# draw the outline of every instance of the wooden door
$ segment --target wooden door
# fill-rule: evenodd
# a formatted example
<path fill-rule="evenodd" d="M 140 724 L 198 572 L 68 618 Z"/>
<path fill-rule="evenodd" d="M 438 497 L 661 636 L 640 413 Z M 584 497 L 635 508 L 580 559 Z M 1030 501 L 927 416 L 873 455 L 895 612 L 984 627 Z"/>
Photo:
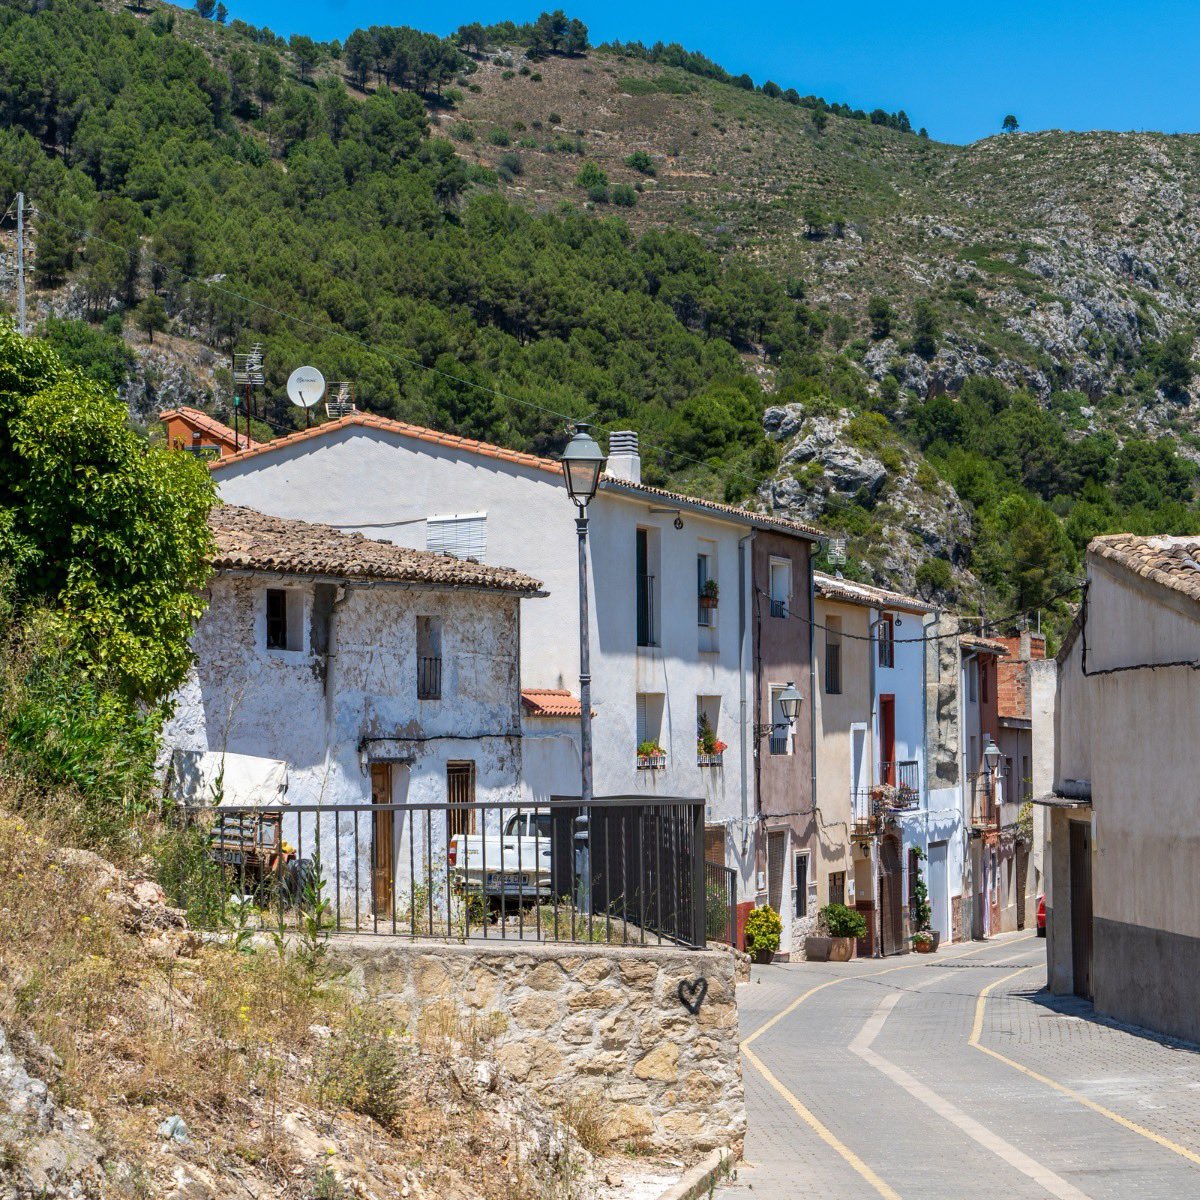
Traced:
<path fill-rule="evenodd" d="M 896 784 L 895 765 L 895 695 L 886 694 L 880 696 L 880 708 L 879 712 L 880 730 L 880 781 L 892 785 Z"/>
<path fill-rule="evenodd" d="M 899 954 L 907 948 L 903 935 L 902 864 L 899 839 L 891 835 L 881 838 L 880 845 L 880 946 L 882 955 Z"/>
<path fill-rule="evenodd" d="M 787 835 L 786 831 L 777 830 L 768 832 L 768 860 L 767 864 L 768 888 L 768 904 L 778 914 L 782 915 L 782 902 L 784 891 L 784 875 L 786 867 L 786 857 Z"/>
<path fill-rule="evenodd" d="M 1073 984 L 1074 994 L 1088 1000 L 1093 999 L 1092 967 L 1093 963 L 1093 929 L 1091 859 L 1091 830 L 1087 822 L 1069 821 L 1071 937 Z"/>
<path fill-rule="evenodd" d="M 395 813 L 390 811 L 372 813 L 372 902 L 374 914 L 379 917 L 390 917 L 392 913 L 394 886 L 394 843 Z M 371 770 L 372 803 L 376 805 L 390 805 L 392 801 L 391 776 L 391 764 L 372 763 Z"/>

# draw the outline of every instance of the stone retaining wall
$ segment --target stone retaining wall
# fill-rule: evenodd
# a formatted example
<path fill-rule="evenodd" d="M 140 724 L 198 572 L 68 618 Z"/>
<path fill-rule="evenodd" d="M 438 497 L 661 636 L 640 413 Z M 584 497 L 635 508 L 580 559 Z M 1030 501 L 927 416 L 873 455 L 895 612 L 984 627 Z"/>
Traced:
<path fill-rule="evenodd" d="M 516 1081 L 537 1087 L 542 1098 L 567 1104 L 595 1095 L 601 1101 L 609 1139 L 692 1156 L 725 1145 L 739 1154 L 746 1125 L 738 1041 L 733 954 L 719 951 L 692 952 L 665 948 L 535 945 L 487 948 L 476 945 L 409 944 L 374 938 L 337 938 L 334 952 L 355 974 L 365 992 L 418 1034 L 423 1022 L 477 1021 L 494 1039 L 491 1057 Z M 679 983 L 703 976 L 708 982 L 707 996 L 694 1016 L 678 998 Z"/>

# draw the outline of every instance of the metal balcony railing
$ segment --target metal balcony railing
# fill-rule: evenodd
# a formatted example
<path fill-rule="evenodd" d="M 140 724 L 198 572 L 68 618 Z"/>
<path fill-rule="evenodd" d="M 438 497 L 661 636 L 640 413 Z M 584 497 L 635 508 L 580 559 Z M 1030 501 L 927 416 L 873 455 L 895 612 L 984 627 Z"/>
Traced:
<path fill-rule="evenodd" d="M 885 761 L 881 763 L 880 778 L 881 782 L 891 785 L 907 795 L 911 794 L 915 803 L 919 798 L 919 764 L 917 760 Z"/>
<path fill-rule="evenodd" d="M 772 598 L 770 604 L 770 612 L 772 617 L 785 618 L 789 616 L 788 600 L 784 599 L 776 599 Z"/>
<path fill-rule="evenodd" d="M 436 700 L 441 698 L 442 676 L 442 658 L 438 657 L 418 657 L 417 686 L 418 699 L 427 700 Z"/>
<path fill-rule="evenodd" d="M 993 773 L 981 772 L 972 778 L 972 826 L 976 828 L 997 830 L 1005 823 L 1006 809 L 1016 810 L 1019 806 L 1010 802 L 1009 783 L 1010 773 L 1008 767 L 1000 767 Z M 1015 820 L 1015 815 L 1009 819 Z"/>
<path fill-rule="evenodd" d="M 882 782 L 867 788 L 852 789 L 851 797 L 852 817 L 852 837 L 864 837 L 879 833 L 900 814 L 918 808 L 920 801 L 919 790 L 914 786 Z"/>

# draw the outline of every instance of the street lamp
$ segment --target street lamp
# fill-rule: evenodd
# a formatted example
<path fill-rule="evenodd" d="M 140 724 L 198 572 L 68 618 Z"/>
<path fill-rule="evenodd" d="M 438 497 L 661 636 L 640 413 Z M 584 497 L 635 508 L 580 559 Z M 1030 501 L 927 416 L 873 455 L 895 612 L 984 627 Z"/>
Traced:
<path fill-rule="evenodd" d="M 591 436 L 586 423 L 577 423 L 574 434 L 564 450 L 561 460 L 568 493 L 577 507 L 580 652 L 581 753 L 581 805 L 586 811 L 593 798 L 589 635 L 588 616 L 587 541 L 588 521 L 587 508 L 596 493 L 606 459 L 599 446 Z"/>
<path fill-rule="evenodd" d="M 987 771 L 989 775 L 994 775 L 1001 756 L 1001 751 L 993 739 L 989 736 L 983 752 L 984 759 Z"/>
<path fill-rule="evenodd" d="M 803 697 L 791 680 L 775 698 L 778 704 L 784 720 L 779 722 L 772 721 L 756 725 L 755 730 L 756 738 L 760 739 L 772 733 L 777 729 L 789 728 L 793 725 L 799 714 Z"/>

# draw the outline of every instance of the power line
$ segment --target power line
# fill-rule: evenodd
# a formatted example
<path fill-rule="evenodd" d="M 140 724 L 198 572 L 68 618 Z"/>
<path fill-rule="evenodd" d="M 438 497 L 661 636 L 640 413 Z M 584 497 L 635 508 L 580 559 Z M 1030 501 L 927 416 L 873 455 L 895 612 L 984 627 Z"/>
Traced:
<path fill-rule="evenodd" d="M 1023 616 L 1027 616 L 1054 601 L 1076 593 L 1086 586 L 1083 581 L 1046 598 L 1043 605 L 1027 608 L 992 619 L 969 616 L 958 616 L 959 621 L 980 622 L 980 630 L 1006 625 Z M 785 618 L 797 620 L 818 630 L 835 634 L 840 639 L 874 642 L 876 638 L 870 635 L 862 635 L 831 629 L 822 623 L 796 612 L 788 611 Z M 892 638 L 893 644 L 916 644 L 958 639 L 962 634 L 949 632 L 911 638 Z M 754 590 L 760 597 L 771 600 L 770 594 L 757 586 Z M 888 608 L 885 603 L 867 605 L 871 607 Z M 841 601 L 847 603 L 855 603 L 851 601 Z"/>

